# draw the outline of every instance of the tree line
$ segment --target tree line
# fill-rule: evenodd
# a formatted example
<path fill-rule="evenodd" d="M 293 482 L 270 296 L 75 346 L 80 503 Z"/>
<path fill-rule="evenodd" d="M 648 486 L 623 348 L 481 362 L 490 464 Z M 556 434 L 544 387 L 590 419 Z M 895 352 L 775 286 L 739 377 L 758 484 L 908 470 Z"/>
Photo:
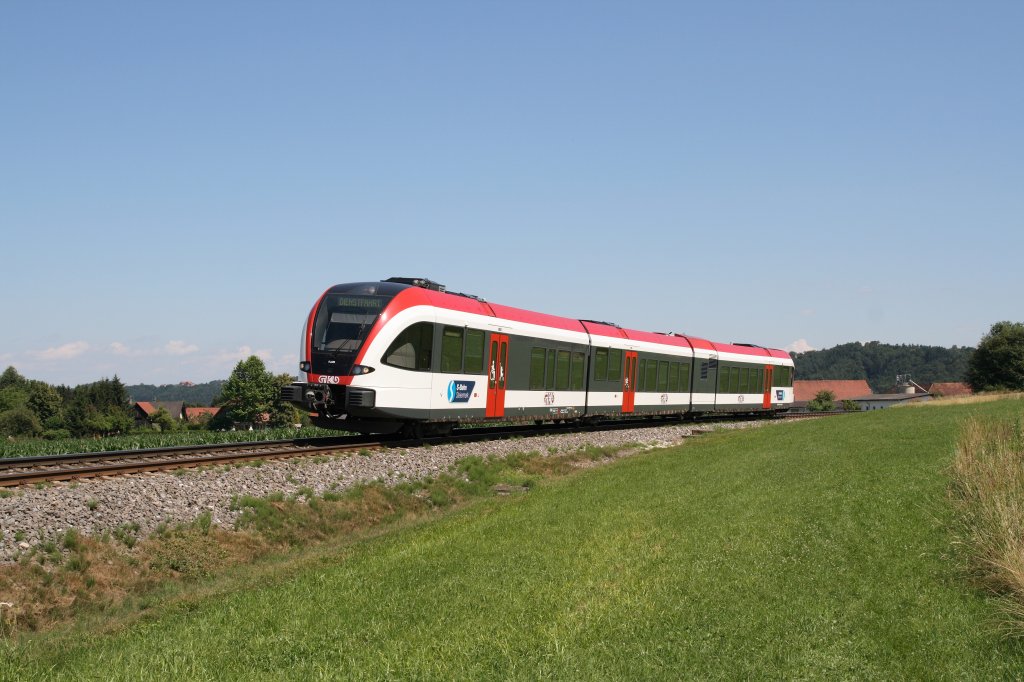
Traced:
<path fill-rule="evenodd" d="M 152 402 L 156 401 L 167 402 L 182 401 L 190 406 L 212 406 L 220 396 L 225 380 L 221 379 L 203 383 L 190 385 L 184 384 L 161 385 L 141 384 L 127 386 L 127 391 L 133 401 L 145 401 Z"/>
<path fill-rule="evenodd" d="M 920 345 L 894 345 L 877 342 L 845 344 L 824 350 L 793 354 L 797 377 L 801 379 L 865 379 L 875 393 L 890 391 L 898 374 L 910 374 L 915 382 L 924 385 L 937 382 L 967 382 L 975 392 L 999 390 L 1024 391 L 1024 323 L 996 322 L 975 348 L 955 346 L 951 348 Z"/>
<path fill-rule="evenodd" d="M 57 386 L 24 377 L 11 365 L 0 376 L 0 435 L 10 438 L 39 437 L 50 439 L 74 437 L 105 436 L 129 433 L 134 431 L 171 430 L 179 428 L 231 429 L 239 426 L 276 427 L 309 422 L 307 417 L 290 404 L 280 400 L 280 388 L 296 379 L 288 374 L 272 375 L 258 357 L 253 356 L 238 363 L 227 381 L 220 382 L 220 395 L 212 402 L 221 409 L 214 418 L 197 424 L 182 424 L 162 409 L 142 422 L 138 421 L 128 389 L 116 375 L 112 378 L 73 387 Z"/>
<path fill-rule="evenodd" d="M 943 348 L 935 346 L 886 344 L 875 341 L 866 343 L 855 342 L 840 345 L 829 349 L 793 354 L 797 378 L 806 380 L 821 379 L 845 380 L 864 379 L 875 393 L 887 392 L 894 386 L 897 374 L 910 374 L 917 383 L 926 384 L 937 382 L 964 382 L 970 359 L 974 352 L 974 348 L 964 347 Z"/>

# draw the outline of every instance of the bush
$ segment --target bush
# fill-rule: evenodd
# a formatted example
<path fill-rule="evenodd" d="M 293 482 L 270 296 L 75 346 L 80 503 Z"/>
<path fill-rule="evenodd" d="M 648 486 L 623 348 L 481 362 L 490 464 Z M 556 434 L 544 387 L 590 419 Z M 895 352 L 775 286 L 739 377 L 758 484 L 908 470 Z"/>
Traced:
<path fill-rule="evenodd" d="M 33 412 L 24 407 L 9 410 L 0 414 L 0 434 L 11 436 L 36 436 L 42 434 L 42 427 L 39 420 Z"/>
<path fill-rule="evenodd" d="M 809 411 L 822 412 L 827 412 L 835 409 L 835 393 L 826 390 L 818 392 L 813 400 L 809 401 L 807 407 Z"/>

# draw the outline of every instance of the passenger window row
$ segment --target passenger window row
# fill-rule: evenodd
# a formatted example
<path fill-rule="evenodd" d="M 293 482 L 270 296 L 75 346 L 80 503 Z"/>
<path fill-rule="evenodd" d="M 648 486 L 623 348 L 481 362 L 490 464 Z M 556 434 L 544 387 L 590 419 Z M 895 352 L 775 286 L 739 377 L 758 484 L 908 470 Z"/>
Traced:
<path fill-rule="evenodd" d="M 481 330 L 464 327 L 444 326 L 442 333 L 441 364 L 440 371 L 444 373 L 459 373 L 478 374 L 483 372 L 484 362 L 485 332 Z"/>
<path fill-rule="evenodd" d="M 580 391 L 584 389 L 584 382 L 586 363 L 586 356 L 583 352 L 537 347 L 533 347 L 531 353 L 529 389 L 534 390 L 569 390 Z"/>
<path fill-rule="evenodd" d="M 765 389 L 765 369 L 761 367 L 728 366 L 722 365 L 719 370 L 718 381 L 718 392 L 737 394 L 762 393 Z M 792 367 L 774 366 L 772 374 L 772 385 L 778 387 L 792 386 Z"/>
<path fill-rule="evenodd" d="M 622 365 L 623 351 L 620 349 L 608 348 L 595 348 L 594 377 L 594 381 L 620 381 L 622 374 Z"/>
<path fill-rule="evenodd" d="M 729 366 L 722 365 L 719 372 L 718 383 L 718 392 L 738 394 L 760 393 L 764 392 L 764 382 L 765 372 L 763 368 Z"/>
<path fill-rule="evenodd" d="M 665 393 L 690 392 L 690 362 L 673 362 L 651 359 L 641 359 L 639 362 L 638 377 L 636 390 L 640 392 L 658 392 Z"/>
<path fill-rule="evenodd" d="M 484 370 L 485 331 L 464 327 L 444 326 L 441 335 L 441 352 L 440 371 L 447 373 L 481 374 Z M 435 324 L 427 322 L 413 324 L 400 333 L 384 354 L 382 361 L 387 365 L 415 371 L 431 371 L 432 366 Z"/>

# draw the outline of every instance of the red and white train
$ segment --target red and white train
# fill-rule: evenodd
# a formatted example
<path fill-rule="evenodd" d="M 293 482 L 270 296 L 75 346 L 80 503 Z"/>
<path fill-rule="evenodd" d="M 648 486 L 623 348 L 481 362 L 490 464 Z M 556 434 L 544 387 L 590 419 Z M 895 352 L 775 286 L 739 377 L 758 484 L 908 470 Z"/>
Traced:
<path fill-rule="evenodd" d="M 323 294 L 310 312 L 303 330 L 299 381 L 282 389 L 282 397 L 310 411 L 316 425 L 364 433 L 444 433 L 457 423 L 573 420 L 631 415 L 694 416 L 710 413 L 775 413 L 787 410 L 793 402 L 793 361 L 785 351 L 744 344 L 724 344 L 686 335 L 628 330 L 609 323 L 566 318 L 489 303 L 475 296 L 446 292 L 443 286 L 426 279 L 393 278 L 383 281 L 335 285 Z"/>

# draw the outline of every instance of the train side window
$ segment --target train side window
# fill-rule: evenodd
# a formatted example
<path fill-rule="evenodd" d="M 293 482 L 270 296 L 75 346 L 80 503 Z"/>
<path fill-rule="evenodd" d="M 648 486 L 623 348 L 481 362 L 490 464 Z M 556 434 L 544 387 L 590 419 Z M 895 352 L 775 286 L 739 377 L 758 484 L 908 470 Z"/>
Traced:
<path fill-rule="evenodd" d="M 610 381 L 617 381 L 621 379 L 622 359 L 622 349 L 609 349 L 608 356 L 608 372 L 607 379 Z"/>
<path fill-rule="evenodd" d="M 559 350 L 557 354 L 555 390 L 569 390 L 570 367 L 570 352 L 567 350 Z"/>
<path fill-rule="evenodd" d="M 531 352 L 530 373 L 529 388 L 532 390 L 542 390 L 544 386 L 545 371 L 546 351 L 544 348 L 534 347 Z"/>
<path fill-rule="evenodd" d="M 577 391 L 583 390 L 584 386 L 585 370 L 585 354 L 581 352 L 574 352 L 572 355 L 572 390 Z"/>
<path fill-rule="evenodd" d="M 594 378 L 595 381 L 604 381 L 607 379 L 608 371 L 608 349 L 602 348 L 595 349 Z"/>
<path fill-rule="evenodd" d="M 726 367 L 721 367 L 718 376 L 718 393 L 729 393 L 729 369 Z"/>
<path fill-rule="evenodd" d="M 412 325 L 401 332 L 385 353 L 382 360 L 385 364 L 399 368 L 417 371 L 429 371 L 431 367 L 434 324 L 427 322 L 420 322 Z"/>
<path fill-rule="evenodd" d="M 669 365 L 668 384 L 668 392 L 673 393 L 678 392 L 679 386 L 679 363 L 674 362 Z"/>
<path fill-rule="evenodd" d="M 658 373 L 658 362 L 654 360 L 649 360 L 647 365 L 645 382 L 646 390 L 650 392 L 653 392 L 657 390 Z"/>
<path fill-rule="evenodd" d="M 681 392 L 690 392 L 690 366 L 688 362 L 681 363 L 680 372 L 680 379 L 679 384 Z"/>
<path fill-rule="evenodd" d="M 556 351 L 552 349 L 547 350 L 547 355 L 545 389 L 547 390 L 551 390 L 555 388 L 555 375 Z"/>
<path fill-rule="evenodd" d="M 465 351 L 464 372 L 472 374 L 478 374 L 483 373 L 484 367 L 485 331 L 468 328 L 465 334 Z"/>
<path fill-rule="evenodd" d="M 658 364 L 657 387 L 657 391 L 663 393 L 668 390 L 669 363 L 666 361 L 660 361 Z"/>
<path fill-rule="evenodd" d="M 729 384 L 730 388 L 729 393 L 738 393 L 739 389 L 739 367 L 732 367 L 730 371 L 730 375 Z"/>
<path fill-rule="evenodd" d="M 638 362 L 638 373 L 636 383 L 635 390 L 642 393 L 645 389 L 646 370 L 647 360 L 641 358 Z"/>
<path fill-rule="evenodd" d="M 749 368 L 744 367 L 740 369 L 739 376 L 739 380 L 738 393 L 745 394 L 748 392 L 749 382 Z"/>
<path fill-rule="evenodd" d="M 463 338 L 464 328 L 459 327 L 444 326 L 442 334 L 441 353 L 441 372 L 456 373 L 462 373 Z"/>

